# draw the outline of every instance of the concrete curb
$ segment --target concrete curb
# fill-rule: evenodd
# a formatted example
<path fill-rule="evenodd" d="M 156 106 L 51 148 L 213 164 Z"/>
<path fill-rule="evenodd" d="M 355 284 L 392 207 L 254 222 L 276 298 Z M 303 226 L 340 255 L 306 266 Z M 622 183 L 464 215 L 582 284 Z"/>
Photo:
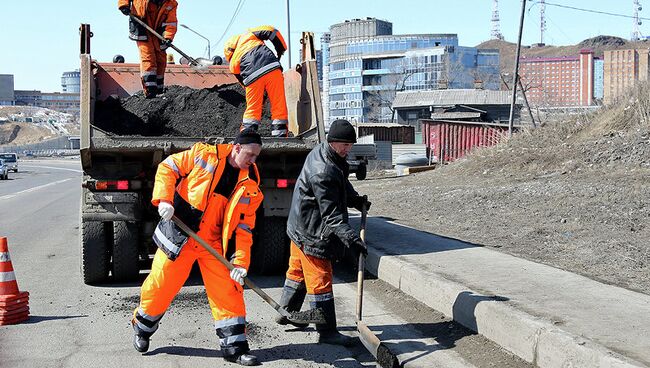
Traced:
<path fill-rule="evenodd" d="M 419 268 L 403 260 L 399 256 L 389 255 L 375 249 L 370 249 L 366 261 L 366 270 L 385 282 L 411 296 L 428 306 L 443 313 L 468 328 L 482 335 L 528 362 L 543 368 L 568 367 L 597 367 L 602 368 L 645 367 L 645 365 L 618 354 L 592 341 L 562 330 L 551 321 L 536 317 L 518 308 L 504 298 L 476 293 L 459 283 L 447 279 L 440 275 Z"/>

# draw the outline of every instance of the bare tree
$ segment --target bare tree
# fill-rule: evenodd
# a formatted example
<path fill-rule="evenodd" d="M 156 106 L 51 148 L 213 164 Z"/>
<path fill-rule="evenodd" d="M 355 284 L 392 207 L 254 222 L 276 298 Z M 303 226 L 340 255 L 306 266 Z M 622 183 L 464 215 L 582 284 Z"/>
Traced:
<path fill-rule="evenodd" d="M 415 73 L 416 68 L 406 68 L 403 62 L 391 69 L 391 73 L 379 76 L 365 76 L 364 86 L 383 86 L 383 88 L 371 91 L 364 92 L 364 108 L 367 119 L 371 122 L 379 122 L 387 120 L 387 116 L 384 112 L 386 108 L 390 111 L 391 115 L 390 121 L 393 122 L 395 113 L 392 105 L 397 92 L 406 90 L 406 81 Z"/>

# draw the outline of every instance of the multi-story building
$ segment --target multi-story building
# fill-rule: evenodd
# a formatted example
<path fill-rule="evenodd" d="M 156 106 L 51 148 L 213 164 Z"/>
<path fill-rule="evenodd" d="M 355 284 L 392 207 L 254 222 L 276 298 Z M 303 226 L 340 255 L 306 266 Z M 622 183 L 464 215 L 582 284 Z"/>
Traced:
<path fill-rule="evenodd" d="M 521 58 L 519 74 L 529 102 L 532 106 L 545 107 L 563 107 L 590 106 L 594 104 L 594 56 L 592 50 L 581 50 L 580 56 L 571 56 L 544 58 Z"/>
<path fill-rule="evenodd" d="M 604 103 L 608 104 L 612 102 L 622 95 L 638 81 L 647 81 L 650 71 L 648 65 L 650 50 L 646 49 L 627 49 L 623 50 L 615 50 L 605 51 L 604 56 Z"/>
<path fill-rule="evenodd" d="M 494 73 L 494 81 L 498 80 L 498 51 L 494 50 L 487 51 L 458 46 L 457 34 L 420 34 L 392 35 L 392 23 L 374 18 L 348 20 L 331 26 L 329 34 L 320 39 L 323 52 L 323 79 L 324 111 L 328 111 L 326 121 L 327 125 L 337 119 L 344 118 L 354 123 L 367 122 L 387 122 L 395 119 L 391 107 L 396 91 L 409 90 L 444 88 L 473 88 L 481 73 L 487 72 Z M 483 86 L 499 89 L 498 82 Z"/>
<path fill-rule="evenodd" d="M 331 38 L 329 33 L 324 33 L 321 37 L 320 41 L 321 43 L 321 48 L 320 69 L 322 74 L 322 78 L 319 84 L 321 88 L 321 97 L 323 108 L 323 116 L 324 122 L 329 123 L 329 97 L 326 91 L 328 90 L 329 86 L 329 66 L 324 64 L 329 60 L 329 47 L 325 47 L 330 43 Z"/>
<path fill-rule="evenodd" d="M 80 93 L 80 70 L 75 70 L 77 71 L 64 72 L 61 79 L 62 91 L 65 93 Z"/>
<path fill-rule="evenodd" d="M 604 60 L 601 58 L 594 58 L 594 87 L 593 96 L 596 104 L 602 104 L 604 95 Z"/>
<path fill-rule="evenodd" d="M 79 115 L 80 109 L 80 95 L 77 93 L 61 93 L 57 92 L 49 93 L 36 90 L 15 90 L 15 105 L 32 106 L 46 108 L 57 111 L 75 115 Z"/>
<path fill-rule="evenodd" d="M 0 105 L 13 105 L 15 100 L 14 95 L 14 76 L 10 74 L 0 74 Z"/>

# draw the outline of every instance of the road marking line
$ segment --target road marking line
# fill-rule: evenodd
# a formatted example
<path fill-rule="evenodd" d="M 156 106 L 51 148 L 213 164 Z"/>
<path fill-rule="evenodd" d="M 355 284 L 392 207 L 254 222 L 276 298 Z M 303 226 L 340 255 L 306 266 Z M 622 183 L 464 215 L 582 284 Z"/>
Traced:
<path fill-rule="evenodd" d="M 80 173 L 82 172 L 81 170 L 65 168 L 48 166 L 27 165 L 26 165 L 20 165 L 26 167 L 38 168 L 42 168 L 60 170 L 71 171 Z"/>
<path fill-rule="evenodd" d="M 61 180 L 54 182 L 35 187 L 18 192 L 0 197 L 0 201 L 1 200 L 12 198 L 20 194 L 28 193 L 31 192 L 47 187 L 65 182 L 66 182 L 73 179 L 74 178 L 69 178 L 67 179 Z"/>

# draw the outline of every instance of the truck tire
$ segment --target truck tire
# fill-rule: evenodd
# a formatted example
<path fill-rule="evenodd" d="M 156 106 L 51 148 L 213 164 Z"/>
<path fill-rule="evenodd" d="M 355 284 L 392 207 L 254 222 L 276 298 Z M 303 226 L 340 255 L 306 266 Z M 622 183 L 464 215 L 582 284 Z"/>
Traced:
<path fill-rule="evenodd" d="M 109 273 L 109 250 L 106 237 L 105 223 L 96 221 L 87 221 L 81 223 L 81 267 L 84 283 L 89 285 L 103 282 L 107 280 Z"/>
<path fill-rule="evenodd" d="M 286 233 L 287 217 L 264 217 L 260 224 L 252 251 L 251 260 L 251 272 L 258 274 L 268 274 L 281 273 L 286 271 L 288 267 L 288 259 L 289 239 Z"/>
<path fill-rule="evenodd" d="M 362 164 L 364 163 L 360 164 L 359 165 L 356 172 L 355 173 L 357 180 L 363 180 L 366 178 L 367 174 L 367 168 L 366 164 Z"/>
<path fill-rule="evenodd" d="M 136 281 L 139 275 L 138 240 L 138 226 L 136 222 L 124 221 L 115 221 L 113 224 L 113 238 L 112 261 L 112 273 L 114 281 Z"/>

